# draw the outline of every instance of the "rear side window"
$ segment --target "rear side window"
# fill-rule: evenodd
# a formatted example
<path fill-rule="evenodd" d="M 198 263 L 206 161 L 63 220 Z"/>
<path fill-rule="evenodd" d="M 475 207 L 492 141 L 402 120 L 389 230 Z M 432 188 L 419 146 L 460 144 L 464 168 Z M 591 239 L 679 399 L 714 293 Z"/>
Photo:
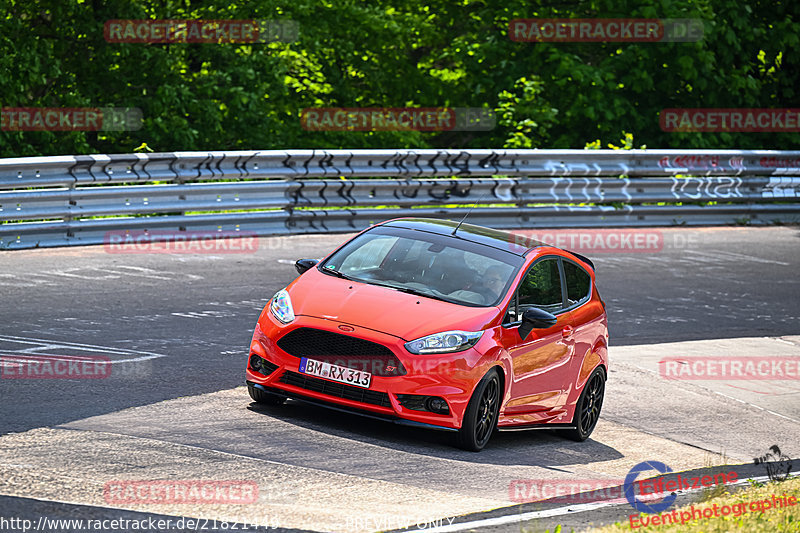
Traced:
<path fill-rule="evenodd" d="M 577 265 L 569 261 L 564 260 L 563 264 L 567 289 L 568 301 L 568 306 L 571 307 L 574 305 L 582 303 L 588 300 L 590 296 L 591 286 L 591 280 L 590 275 Z"/>

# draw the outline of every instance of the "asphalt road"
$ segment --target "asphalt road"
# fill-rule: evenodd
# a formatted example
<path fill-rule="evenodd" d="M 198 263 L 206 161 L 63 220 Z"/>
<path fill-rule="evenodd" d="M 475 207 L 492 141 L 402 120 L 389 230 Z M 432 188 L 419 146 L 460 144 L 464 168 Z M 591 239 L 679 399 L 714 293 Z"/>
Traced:
<path fill-rule="evenodd" d="M 617 367 L 613 352 L 605 412 L 594 438 L 582 444 L 568 443 L 549 433 L 500 433 L 483 453 L 474 455 L 451 448 L 447 435 L 409 429 L 327 412 L 293 402 L 278 410 L 253 407 L 242 387 L 247 349 L 255 320 L 267 299 L 294 278 L 293 259 L 321 257 L 346 239 L 347 235 L 262 238 L 255 254 L 113 254 L 100 247 L 0 252 L 0 355 L 100 355 L 114 361 L 110 378 L 91 380 L 0 380 L 3 413 L 0 424 L 0 469 L 12 468 L 2 455 L 4 448 L 16 462 L 68 479 L 79 479 L 66 465 L 47 465 L 55 452 L 86 471 L 112 472 L 121 477 L 166 461 L 177 445 L 197 452 L 176 463 L 202 477 L 197 457 L 218 454 L 268 461 L 279 477 L 261 480 L 287 518 L 305 514 L 296 508 L 305 498 L 322 516 L 343 497 L 338 491 L 320 495 L 318 487 L 347 485 L 355 506 L 380 492 L 412 506 L 422 489 L 463 499 L 460 505 L 429 508 L 432 517 L 508 505 L 509 480 L 524 478 L 616 478 L 640 460 L 659 458 L 676 469 L 703 466 L 722 456 L 744 463 L 778 442 L 791 454 L 800 455 L 800 423 L 758 405 L 759 397 L 739 398 L 693 384 L 667 385 L 636 359 L 651 344 L 727 338 L 797 336 L 800 332 L 800 230 L 795 227 L 741 228 L 656 230 L 664 241 L 659 251 L 628 253 L 584 250 L 596 263 L 599 289 L 609 308 L 611 346 L 620 348 Z M 16 481 L 0 482 L 0 494 L 62 501 L 40 477 L 38 485 L 23 475 Z M 141 439 L 157 455 L 142 463 L 131 457 L 127 471 L 112 459 L 133 439 Z M 284 527 L 337 531 L 337 517 L 285 521 Z M 109 457 L 88 454 L 73 440 L 78 433 L 93 438 Z M 0 498 L 0 517 L 7 510 L 34 507 Z M 104 506 L 89 495 L 63 501 Z M 785 392 L 795 403 L 797 388 Z M 182 511 L 159 510 L 172 515 Z"/>
<path fill-rule="evenodd" d="M 253 325 L 266 300 L 296 277 L 291 261 L 299 257 L 321 257 L 345 240 L 347 235 L 262 238 L 256 253 L 220 255 L 109 254 L 101 247 L 0 252 L 0 289 L 3 295 L 0 316 L 0 350 L 20 350 L 34 345 L 14 343 L 6 336 L 23 337 L 33 342 L 79 343 L 164 355 L 134 366 L 123 379 L 76 381 L 51 380 L 45 388 L 26 380 L 2 381 L 3 395 L 11 399 L 0 422 L 0 434 L 62 423 L 172 398 L 228 389 L 242 384 L 244 365 Z M 664 247 L 659 253 L 593 253 L 601 295 L 608 303 L 611 344 L 620 346 L 702 339 L 800 334 L 800 229 L 779 227 L 775 228 L 663 229 Z"/>

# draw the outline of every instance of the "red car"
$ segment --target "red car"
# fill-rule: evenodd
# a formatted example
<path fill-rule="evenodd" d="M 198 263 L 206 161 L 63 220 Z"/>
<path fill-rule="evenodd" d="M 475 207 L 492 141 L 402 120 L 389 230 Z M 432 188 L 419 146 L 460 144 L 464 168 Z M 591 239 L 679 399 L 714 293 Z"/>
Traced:
<path fill-rule="evenodd" d="M 256 323 L 245 377 L 251 398 L 258 403 L 279 405 L 289 397 L 406 424 L 455 432 L 459 447 L 477 452 L 486 445 L 494 430 L 545 428 L 561 430 L 568 437 L 581 442 L 591 435 L 601 411 L 608 369 L 606 308 L 596 288 L 593 264 L 583 256 L 507 232 L 448 221 L 407 218 L 380 223 L 356 235 L 320 262 L 304 259 L 295 264 L 301 275 L 269 301 Z"/>

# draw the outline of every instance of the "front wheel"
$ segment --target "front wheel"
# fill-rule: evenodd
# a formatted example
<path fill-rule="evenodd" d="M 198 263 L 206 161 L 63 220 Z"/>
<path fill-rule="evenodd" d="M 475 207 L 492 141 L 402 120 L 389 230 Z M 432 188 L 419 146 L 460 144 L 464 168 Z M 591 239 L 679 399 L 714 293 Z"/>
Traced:
<path fill-rule="evenodd" d="M 586 383 L 577 403 L 575 412 L 572 423 L 576 429 L 564 430 L 563 433 L 569 439 L 579 442 L 585 441 L 592 433 L 598 421 L 604 397 L 604 392 L 605 382 L 603 370 L 600 368 L 596 368 Z"/>
<path fill-rule="evenodd" d="M 496 427 L 499 413 L 500 395 L 500 381 L 497 371 L 492 369 L 481 379 L 468 404 L 457 439 L 459 447 L 465 450 L 477 452 L 484 448 Z"/>

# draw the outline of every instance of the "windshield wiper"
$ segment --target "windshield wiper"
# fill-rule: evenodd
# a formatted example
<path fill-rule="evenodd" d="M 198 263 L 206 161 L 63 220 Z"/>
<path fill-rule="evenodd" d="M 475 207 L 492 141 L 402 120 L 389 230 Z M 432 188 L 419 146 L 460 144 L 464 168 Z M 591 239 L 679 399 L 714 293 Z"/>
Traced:
<path fill-rule="evenodd" d="M 452 301 L 429 293 L 423 292 L 419 290 L 407 287 L 398 286 L 385 284 L 375 284 L 385 287 L 390 288 L 402 292 L 414 295 L 419 296 L 425 297 L 437 300 L 453 303 Z"/>
<path fill-rule="evenodd" d="M 337 270 L 330 268 L 325 267 L 321 269 L 322 272 L 330 274 L 343 279 L 350 280 L 352 281 L 354 279 Z"/>

